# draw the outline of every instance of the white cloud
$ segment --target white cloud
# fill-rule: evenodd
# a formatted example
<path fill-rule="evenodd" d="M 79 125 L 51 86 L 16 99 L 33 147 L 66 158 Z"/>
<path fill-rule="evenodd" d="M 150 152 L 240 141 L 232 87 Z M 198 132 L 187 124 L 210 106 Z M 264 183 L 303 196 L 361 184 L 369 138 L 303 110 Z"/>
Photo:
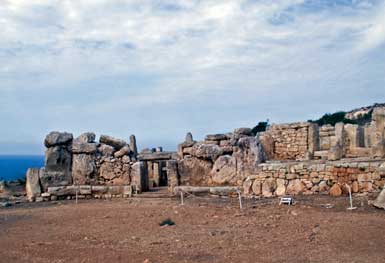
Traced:
<path fill-rule="evenodd" d="M 229 117 L 228 126 L 244 125 L 246 121 L 256 121 L 248 107 L 261 106 L 255 114 L 274 117 L 278 120 L 297 119 L 302 117 L 288 117 L 289 112 L 281 112 L 269 104 L 277 103 L 296 108 L 305 96 L 316 98 L 317 103 L 308 103 L 309 107 L 315 107 L 324 101 L 336 99 L 330 92 L 357 94 L 364 85 L 383 85 L 385 81 L 378 71 L 385 63 L 369 55 L 383 52 L 382 45 L 385 39 L 384 18 L 385 6 L 378 0 L 357 0 L 350 3 L 332 0 L 324 1 L 286 0 L 274 1 L 228 0 L 218 1 L 178 0 L 174 1 L 130 0 L 57 0 L 53 1 L 43 0 L 0 0 L 0 103 L 0 116 L 15 124 L 17 119 L 43 117 L 30 132 L 42 132 L 40 127 L 47 127 L 50 120 L 57 125 L 56 116 L 63 114 L 62 124 L 76 129 L 83 119 L 96 113 L 100 119 L 121 118 L 117 111 L 140 123 L 145 118 L 150 120 L 154 116 L 146 115 L 149 109 L 159 107 L 159 118 L 168 126 L 176 125 L 173 121 L 178 118 L 178 112 L 187 110 L 192 119 L 191 126 L 202 132 L 210 128 L 201 126 L 210 122 L 218 109 Z M 233 114 L 237 108 L 241 109 L 243 105 L 249 109 L 241 116 Z M 367 93 L 367 101 L 374 93 L 378 98 L 378 91 L 372 86 L 372 91 Z M 192 117 L 201 109 L 208 112 L 197 118 Z M 10 128 L 5 132 L 10 140 L 14 135 Z M 167 109 L 172 109 L 172 114 L 161 115 Z M 135 117 L 129 114 L 135 110 Z"/>
<path fill-rule="evenodd" d="M 385 43 L 385 2 L 378 10 L 377 14 L 375 18 L 371 20 L 365 33 L 365 36 L 363 40 L 359 45 L 359 49 L 364 50 L 364 51 L 371 50 Z"/>

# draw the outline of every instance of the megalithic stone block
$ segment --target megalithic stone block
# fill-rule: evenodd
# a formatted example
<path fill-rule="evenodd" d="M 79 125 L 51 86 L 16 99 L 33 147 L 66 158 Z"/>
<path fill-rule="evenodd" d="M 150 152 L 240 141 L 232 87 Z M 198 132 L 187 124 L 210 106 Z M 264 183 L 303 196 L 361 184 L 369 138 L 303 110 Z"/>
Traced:
<path fill-rule="evenodd" d="M 61 132 L 57 132 L 55 131 L 50 133 L 45 137 L 44 143 L 47 148 L 60 145 L 69 145 L 71 144 L 73 139 L 73 135 L 71 133 Z"/>
<path fill-rule="evenodd" d="M 47 187 L 52 186 L 57 186 L 69 184 L 72 184 L 72 176 L 71 172 L 72 168 L 72 154 L 70 150 L 70 146 L 62 145 L 58 145 L 53 147 L 48 148 L 45 153 L 45 167 L 44 171 L 40 175 L 40 180 L 43 188 L 46 192 Z"/>
<path fill-rule="evenodd" d="M 313 123 L 312 122 L 309 126 L 308 131 L 308 149 L 309 157 L 312 157 L 314 154 L 314 152 L 319 150 L 319 128 L 317 124 Z"/>
<path fill-rule="evenodd" d="M 145 162 L 142 162 L 140 161 L 133 164 L 131 172 L 132 180 L 132 184 L 137 192 L 147 191 L 148 189 L 148 176 L 147 174 Z"/>
<path fill-rule="evenodd" d="M 186 134 L 185 141 L 185 142 L 190 143 L 194 142 L 193 141 L 193 136 L 191 132 L 189 132 Z"/>
<path fill-rule="evenodd" d="M 137 144 L 135 135 L 131 135 L 130 138 L 130 148 L 132 152 L 133 152 L 135 156 L 138 154 Z"/>
<path fill-rule="evenodd" d="M 168 160 L 166 164 L 167 173 L 168 185 L 169 192 L 173 192 L 173 188 L 179 185 L 180 183 L 179 177 L 178 174 L 178 164 L 177 160 Z"/>
<path fill-rule="evenodd" d="M 40 175 L 41 169 L 39 168 L 31 168 L 27 170 L 26 177 L 26 191 L 27 197 L 29 201 L 34 201 L 35 198 L 41 195 L 41 191 L 40 178 L 39 173 Z"/>
<path fill-rule="evenodd" d="M 385 209 L 385 188 L 384 188 L 379 195 L 373 204 L 376 207 L 381 209 Z"/>
<path fill-rule="evenodd" d="M 77 185 L 90 184 L 94 178 L 95 171 L 96 173 L 95 157 L 94 155 L 84 154 L 74 154 L 73 156 L 72 173 L 74 184 Z"/>
<path fill-rule="evenodd" d="M 101 135 L 99 140 L 100 142 L 111 146 L 118 150 L 119 150 L 124 147 L 124 146 L 128 144 L 123 140 L 119 139 L 109 136 L 105 135 Z"/>

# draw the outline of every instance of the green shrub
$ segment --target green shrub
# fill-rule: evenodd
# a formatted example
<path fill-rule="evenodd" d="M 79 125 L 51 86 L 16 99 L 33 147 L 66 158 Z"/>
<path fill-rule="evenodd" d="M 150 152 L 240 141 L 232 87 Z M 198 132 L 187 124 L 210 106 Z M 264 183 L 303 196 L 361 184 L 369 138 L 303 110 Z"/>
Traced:
<path fill-rule="evenodd" d="M 255 136 L 257 133 L 266 131 L 266 130 L 268 126 L 268 121 L 264 122 L 259 122 L 252 130 L 252 134 Z"/>

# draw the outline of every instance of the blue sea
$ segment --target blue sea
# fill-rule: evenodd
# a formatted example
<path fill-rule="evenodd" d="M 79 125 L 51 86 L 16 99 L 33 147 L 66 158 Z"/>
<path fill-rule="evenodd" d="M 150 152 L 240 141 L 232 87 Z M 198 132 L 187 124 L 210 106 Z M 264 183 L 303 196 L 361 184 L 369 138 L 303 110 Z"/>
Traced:
<path fill-rule="evenodd" d="M 39 168 L 44 166 L 44 156 L 35 156 L 13 155 L 0 155 L 0 180 L 4 180 L 9 181 L 20 179 L 24 179 L 26 172 L 28 168 Z"/>

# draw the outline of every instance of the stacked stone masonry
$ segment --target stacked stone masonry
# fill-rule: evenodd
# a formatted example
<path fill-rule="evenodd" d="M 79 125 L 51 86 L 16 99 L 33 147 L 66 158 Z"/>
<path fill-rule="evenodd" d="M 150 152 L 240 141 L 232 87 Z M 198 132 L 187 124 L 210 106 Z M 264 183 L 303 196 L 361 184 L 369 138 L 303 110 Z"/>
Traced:
<path fill-rule="evenodd" d="M 271 125 L 266 131 L 253 136 L 250 129 L 244 128 L 238 129 L 231 133 L 207 135 L 203 141 L 197 142 L 193 140 L 191 133 L 187 134 L 185 141 L 178 146 L 178 174 L 180 185 L 201 186 L 237 186 L 243 188 L 245 195 L 255 195 L 267 197 L 285 195 L 327 193 L 335 196 L 347 193 L 349 187 L 356 193 L 378 192 L 384 186 L 385 152 L 384 132 L 385 126 L 385 107 L 378 107 L 373 110 L 372 119 L 369 123 L 361 125 L 338 123 L 334 126 L 326 125 L 320 127 L 316 124 L 308 122 L 304 123 L 280 124 Z"/>
<path fill-rule="evenodd" d="M 312 194 L 330 194 L 334 196 L 339 196 L 343 194 L 348 194 L 350 188 L 353 193 L 359 193 L 378 192 L 384 187 L 385 181 L 385 163 L 383 160 L 379 161 L 367 159 L 356 160 L 352 159 L 347 159 L 339 161 L 315 161 L 293 162 L 279 162 L 260 164 L 257 173 L 246 178 L 243 184 L 243 190 L 246 195 L 253 195 L 266 197 L 303 194 L 307 195 Z"/>
<path fill-rule="evenodd" d="M 347 193 L 349 187 L 355 193 L 379 192 L 384 186 L 385 176 L 385 106 L 373 108 L 371 120 L 362 125 L 338 123 L 334 126 L 330 125 L 319 126 L 310 122 L 270 125 L 266 131 L 254 135 L 251 128 L 239 128 L 230 133 L 212 134 L 208 135 L 201 141 L 195 141 L 191 133 L 187 134 L 184 142 L 178 145 L 178 152 L 166 152 L 160 147 L 153 149 L 146 149 L 138 153 L 135 136 L 131 135 L 129 143 L 103 134 L 96 143 L 94 133 L 85 133 L 75 139 L 71 133 L 52 132 L 45 138 L 46 154 L 45 168 L 31 169 L 27 172 L 27 194 L 30 200 L 64 198 L 73 198 L 77 193 L 81 198 L 127 196 L 161 186 L 167 186 L 172 194 L 176 186 L 199 186 L 204 187 L 229 186 L 242 188 L 245 195 L 254 195 L 266 197 L 301 194 L 329 194 L 336 196 Z"/>

